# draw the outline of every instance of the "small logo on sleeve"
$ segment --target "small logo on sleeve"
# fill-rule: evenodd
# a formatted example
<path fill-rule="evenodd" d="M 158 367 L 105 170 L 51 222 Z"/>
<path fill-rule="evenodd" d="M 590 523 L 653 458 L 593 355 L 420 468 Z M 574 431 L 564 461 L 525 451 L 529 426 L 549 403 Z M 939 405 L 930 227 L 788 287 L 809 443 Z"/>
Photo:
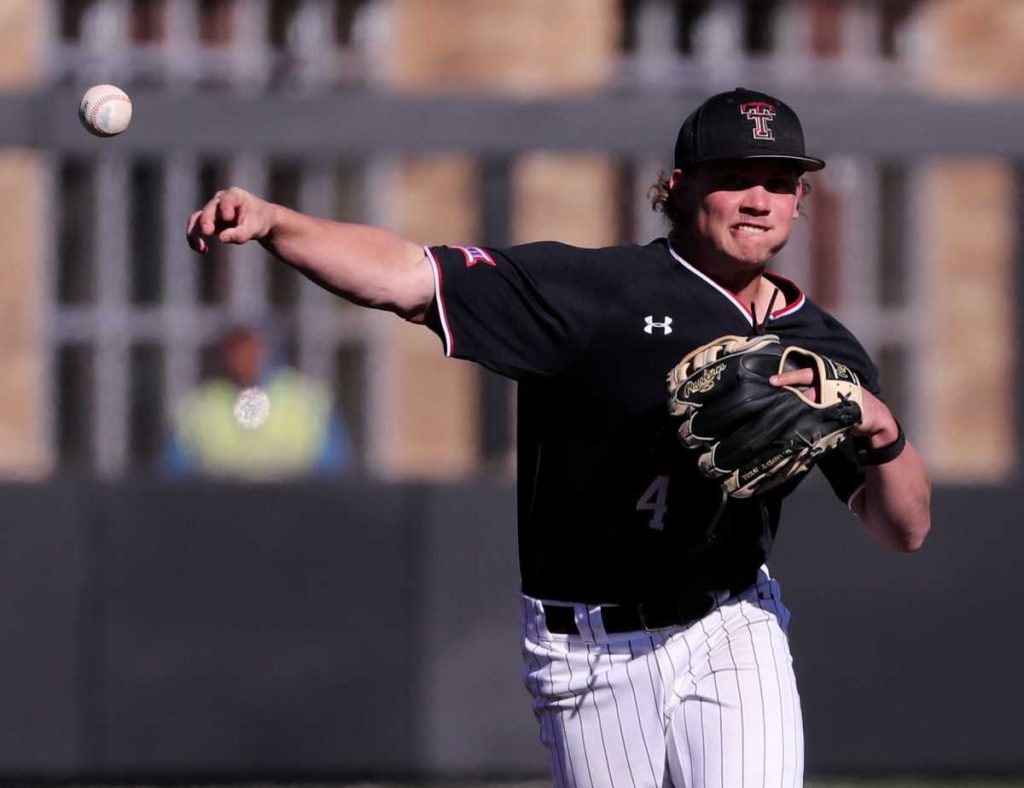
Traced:
<path fill-rule="evenodd" d="M 472 267 L 478 263 L 484 263 L 491 266 L 497 266 L 491 255 L 486 251 L 478 247 L 468 247 L 456 246 L 452 248 L 460 250 L 464 255 L 467 267 Z"/>
<path fill-rule="evenodd" d="M 645 322 L 644 332 L 649 335 L 654 333 L 654 329 L 661 329 L 662 335 L 667 335 L 672 333 L 671 327 L 673 320 L 671 316 L 666 316 L 660 321 L 655 321 L 653 315 L 649 315 L 644 318 Z"/>

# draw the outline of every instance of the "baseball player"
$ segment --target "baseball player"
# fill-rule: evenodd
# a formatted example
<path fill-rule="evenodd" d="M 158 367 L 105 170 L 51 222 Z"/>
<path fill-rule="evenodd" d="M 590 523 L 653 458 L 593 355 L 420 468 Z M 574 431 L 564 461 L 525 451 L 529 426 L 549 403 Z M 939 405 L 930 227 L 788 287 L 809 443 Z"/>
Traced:
<path fill-rule="evenodd" d="M 679 421 L 667 408 L 665 376 L 694 351 L 725 336 L 731 348 L 770 331 L 770 344 L 796 346 L 824 360 L 818 368 L 779 368 L 766 379 L 784 397 L 800 391 L 812 410 L 823 369 L 852 371 L 861 385 L 855 405 L 843 394 L 851 438 L 822 456 L 819 464 L 837 494 L 887 547 L 915 551 L 930 527 L 928 476 L 920 458 L 881 399 L 876 367 L 851 333 L 804 295 L 796 284 L 766 270 L 799 215 L 805 172 L 821 169 L 825 162 L 805 155 L 802 129 L 792 108 L 766 94 L 739 89 L 710 97 L 684 121 L 676 142 L 674 168 L 662 182 L 657 201 L 672 223 L 670 235 L 645 244 L 591 250 L 545 241 L 501 249 L 472 246 L 421 247 L 381 229 L 314 219 L 235 188 L 217 193 L 188 223 L 188 242 L 201 253 L 214 241 L 240 244 L 254 239 L 312 280 L 354 303 L 390 310 L 439 334 L 446 355 L 478 362 L 518 380 L 518 509 L 525 677 L 557 786 L 798 786 L 802 782 L 803 752 L 801 713 L 786 634 L 789 615 L 765 564 L 779 525 L 782 504 L 811 463 L 753 493 L 723 494 L 718 442 L 702 457 L 678 438 Z M 710 392 L 725 363 L 701 367 L 687 391 Z M 758 460 L 740 482 L 769 473 L 776 460 Z M 818 459 L 815 445 L 804 456 Z M 697 354 L 715 360 L 718 351 Z"/>

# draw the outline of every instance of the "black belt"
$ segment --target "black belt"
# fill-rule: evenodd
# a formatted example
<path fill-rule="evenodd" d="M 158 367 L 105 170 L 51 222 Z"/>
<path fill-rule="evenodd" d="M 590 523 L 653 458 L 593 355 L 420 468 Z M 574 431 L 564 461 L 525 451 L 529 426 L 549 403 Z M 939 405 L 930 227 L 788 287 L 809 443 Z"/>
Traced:
<path fill-rule="evenodd" d="M 706 615 L 714 607 L 714 597 L 710 594 L 702 594 L 686 599 L 673 599 L 625 604 L 609 604 L 600 606 L 600 614 L 604 632 L 614 634 L 637 631 L 652 631 L 689 623 Z M 576 623 L 574 606 L 543 602 L 546 628 L 553 634 L 579 635 L 580 631 Z"/>

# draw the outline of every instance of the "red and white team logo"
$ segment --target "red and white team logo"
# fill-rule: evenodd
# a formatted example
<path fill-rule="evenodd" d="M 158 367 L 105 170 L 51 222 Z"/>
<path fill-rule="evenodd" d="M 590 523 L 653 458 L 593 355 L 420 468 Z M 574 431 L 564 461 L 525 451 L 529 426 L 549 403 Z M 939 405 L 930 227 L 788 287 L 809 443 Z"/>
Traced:
<path fill-rule="evenodd" d="M 740 105 L 740 111 L 746 118 L 754 122 L 753 139 L 758 140 L 774 141 L 774 135 L 767 123 L 774 119 L 776 113 L 773 105 L 766 102 L 749 102 Z"/>
<path fill-rule="evenodd" d="M 496 266 L 495 261 L 488 252 L 478 247 L 468 247 L 456 246 L 452 248 L 458 249 L 462 252 L 465 258 L 467 267 L 472 267 L 478 263 L 484 263 L 492 266 Z"/>

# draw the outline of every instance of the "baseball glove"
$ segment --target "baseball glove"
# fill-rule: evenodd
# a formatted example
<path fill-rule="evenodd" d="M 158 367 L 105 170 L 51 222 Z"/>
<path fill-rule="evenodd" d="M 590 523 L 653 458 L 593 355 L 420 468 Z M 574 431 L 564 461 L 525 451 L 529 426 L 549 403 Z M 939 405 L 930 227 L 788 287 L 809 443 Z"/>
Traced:
<path fill-rule="evenodd" d="M 783 347 L 777 335 L 765 334 L 748 337 L 725 335 L 690 352 L 668 375 L 670 414 L 683 418 L 677 434 L 685 447 L 703 450 L 697 463 L 704 475 L 721 480 L 723 495 L 742 498 L 766 491 L 809 469 L 821 455 L 842 443 L 849 429 L 861 420 L 862 395 L 858 378 L 850 368 L 826 357 L 798 347 Z M 773 374 L 808 367 L 815 371 L 814 382 L 809 388 L 772 386 L 768 380 Z"/>

